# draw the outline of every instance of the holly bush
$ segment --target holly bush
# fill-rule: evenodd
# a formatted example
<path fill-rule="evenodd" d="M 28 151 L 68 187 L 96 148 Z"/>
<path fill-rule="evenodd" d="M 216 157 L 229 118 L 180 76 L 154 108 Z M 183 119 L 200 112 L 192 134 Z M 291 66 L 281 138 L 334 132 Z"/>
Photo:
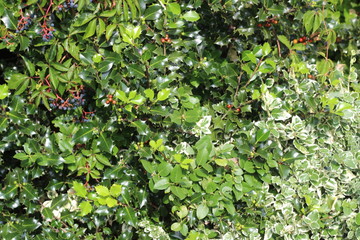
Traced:
<path fill-rule="evenodd" d="M 299 239 L 360 239 L 360 141 L 360 106 L 357 57 L 360 33 L 358 17 L 360 6 L 356 1 L 344 0 L 313 1 L 241 0 L 185 0 L 0 0 L 0 47 L 1 51 L 0 68 L 0 175 L 1 179 L 0 204 L 0 235 L 2 239 Z"/>

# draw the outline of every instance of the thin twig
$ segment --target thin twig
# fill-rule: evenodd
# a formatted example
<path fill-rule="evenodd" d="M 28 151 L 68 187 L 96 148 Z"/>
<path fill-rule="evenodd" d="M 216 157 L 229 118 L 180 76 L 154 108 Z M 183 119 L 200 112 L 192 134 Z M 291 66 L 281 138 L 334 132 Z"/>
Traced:
<path fill-rule="evenodd" d="M 263 56 L 259 61 L 256 67 L 251 76 L 247 82 L 243 87 L 244 88 L 245 88 L 249 85 L 251 80 L 256 73 L 259 67 L 263 60 Z"/>
<path fill-rule="evenodd" d="M 236 90 L 234 97 L 235 100 L 238 94 L 239 89 L 241 80 L 243 74 L 243 70 L 238 77 L 238 82 Z"/>
<path fill-rule="evenodd" d="M 281 50 L 279 41 L 277 38 L 276 42 L 277 40 L 277 44 L 279 57 L 283 57 L 281 55 Z"/>

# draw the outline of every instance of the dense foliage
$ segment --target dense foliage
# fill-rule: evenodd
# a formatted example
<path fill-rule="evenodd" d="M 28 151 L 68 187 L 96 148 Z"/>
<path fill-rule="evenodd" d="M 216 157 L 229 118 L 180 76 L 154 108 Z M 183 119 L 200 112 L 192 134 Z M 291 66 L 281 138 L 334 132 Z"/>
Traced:
<path fill-rule="evenodd" d="M 0 71 L 0 179 L 0 239 L 288 239 L 360 239 L 360 106 L 357 57 L 360 33 L 358 17 L 360 5 L 348 0 L 311 1 L 241 0 L 185 0 L 0 0 Z"/>

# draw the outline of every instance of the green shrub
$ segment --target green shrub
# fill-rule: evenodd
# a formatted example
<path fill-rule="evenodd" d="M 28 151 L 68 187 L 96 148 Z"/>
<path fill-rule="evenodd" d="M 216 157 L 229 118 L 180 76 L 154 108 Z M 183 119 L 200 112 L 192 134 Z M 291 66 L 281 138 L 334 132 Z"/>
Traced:
<path fill-rule="evenodd" d="M 0 176 L 2 183 L 0 194 L 0 235 L 2 239 L 311 239 L 360 239 L 360 182 L 359 178 L 360 156 L 360 106 L 357 57 L 360 37 L 358 15 L 360 8 L 355 1 L 284 1 L 266 0 L 243 1 L 97 0 L 34 0 L 20 1 L 0 0 L 1 77 L 0 92 Z"/>

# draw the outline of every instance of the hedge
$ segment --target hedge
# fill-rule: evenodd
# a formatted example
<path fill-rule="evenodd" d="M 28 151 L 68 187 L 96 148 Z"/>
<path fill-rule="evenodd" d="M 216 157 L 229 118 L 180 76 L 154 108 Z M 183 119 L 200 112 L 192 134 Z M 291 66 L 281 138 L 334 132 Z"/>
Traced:
<path fill-rule="evenodd" d="M 202 239 L 360 239 L 360 106 L 357 58 L 360 44 L 359 3 L 348 0 L 308 1 L 244 0 L 183 0 L 0 0 L 0 179 L 0 238 L 5 239 Z"/>

